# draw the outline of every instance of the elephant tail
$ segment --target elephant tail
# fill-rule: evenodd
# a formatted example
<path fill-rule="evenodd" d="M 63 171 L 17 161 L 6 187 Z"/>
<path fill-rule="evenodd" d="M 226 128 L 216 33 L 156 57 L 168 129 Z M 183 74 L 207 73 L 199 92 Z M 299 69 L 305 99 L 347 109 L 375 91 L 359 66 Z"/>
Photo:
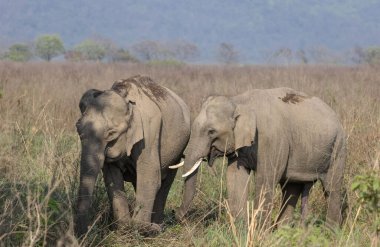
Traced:
<path fill-rule="evenodd" d="M 342 192 L 343 178 L 344 171 L 346 162 L 346 137 L 343 131 L 344 130 L 340 130 L 336 136 L 331 157 L 329 169 L 327 172 L 326 179 L 324 187 L 327 192 L 338 191 Z"/>

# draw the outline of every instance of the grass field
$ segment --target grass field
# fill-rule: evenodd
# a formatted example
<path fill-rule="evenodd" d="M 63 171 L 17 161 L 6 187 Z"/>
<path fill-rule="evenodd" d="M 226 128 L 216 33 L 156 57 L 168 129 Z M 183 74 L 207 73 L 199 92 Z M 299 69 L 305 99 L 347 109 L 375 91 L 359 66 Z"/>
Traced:
<path fill-rule="evenodd" d="M 133 230 L 113 231 L 108 226 L 111 222 L 107 197 L 102 179 L 98 179 L 91 215 L 93 224 L 90 232 L 79 244 L 86 246 L 259 246 L 376 246 L 375 228 L 377 213 L 369 210 L 358 198 L 358 194 L 350 188 L 356 174 L 379 174 L 380 136 L 380 69 L 368 67 L 335 67 L 313 66 L 275 67 L 256 66 L 236 67 L 186 65 L 170 66 L 125 64 L 17 63 L 0 62 L 0 246 L 53 246 L 73 241 L 70 232 L 73 217 L 72 208 L 78 186 L 80 143 L 74 127 L 79 115 L 78 103 L 83 92 L 90 88 L 107 89 L 117 80 L 139 74 L 148 75 L 161 84 L 170 88 L 183 98 L 191 108 L 192 118 L 196 115 L 204 98 L 213 94 L 237 94 L 252 88 L 270 88 L 282 86 L 291 87 L 321 98 L 337 112 L 346 131 L 348 142 L 348 156 L 344 183 L 348 193 L 348 207 L 342 229 L 333 233 L 323 225 L 326 210 L 324 197 L 319 184 L 314 185 L 310 198 L 311 216 L 308 228 L 298 226 L 281 228 L 273 232 L 244 227 L 231 223 L 224 201 L 226 197 L 224 178 L 220 176 L 212 176 L 204 166 L 198 179 L 198 192 L 193 204 L 191 212 L 186 222 L 180 224 L 174 220 L 172 211 L 180 205 L 183 182 L 180 169 L 170 192 L 165 212 L 165 231 L 154 238 L 143 238 Z M 128 197 L 133 198 L 133 191 L 128 184 Z M 217 168 L 222 175 L 225 168 L 219 163 Z M 276 199 L 278 205 L 280 195 L 278 191 Z M 273 211 L 273 219 L 279 209 Z"/>

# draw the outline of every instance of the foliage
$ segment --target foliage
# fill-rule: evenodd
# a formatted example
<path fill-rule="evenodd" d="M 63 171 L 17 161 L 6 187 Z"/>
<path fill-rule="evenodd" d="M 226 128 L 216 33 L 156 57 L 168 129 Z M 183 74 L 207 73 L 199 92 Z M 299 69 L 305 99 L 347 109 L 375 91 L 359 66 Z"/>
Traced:
<path fill-rule="evenodd" d="M 373 65 L 380 65 L 380 47 L 370 47 L 365 50 L 365 60 L 368 64 Z"/>
<path fill-rule="evenodd" d="M 14 61 L 20 62 L 24 62 L 29 61 L 32 57 L 33 55 L 29 47 L 30 46 L 28 46 L 24 44 L 14 44 L 9 48 L 8 52 L 5 53 L 4 58 L 7 59 Z"/>
<path fill-rule="evenodd" d="M 379 65 L 380 65 L 380 46 L 375 46 L 364 48 L 360 46 L 357 45 L 353 48 L 352 53 L 352 61 L 356 64 L 368 64 L 372 66 Z"/>
<path fill-rule="evenodd" d="M 81 58 L 85 60 L 99 61 L 103 59 L 104 58 L 106 54 L 106 50 L 103 44 L 94 40 L 88 39 L 77 45 L 74 49 L 74 51 L 79 52 L 77 53 L 81 54 Z"/>
<path fill-rule="evenodd" d="M 378 234 L 380 231 L 380 176 L 379 171 L 374 171 L 374 173 L 365 174 L 363 175 L 359 175 L 355 176 L 354 180 L 351 186 L 352 190 L 356 191 L 359 199 L 360 204 L 364 206 L 369 212 L 372 216 L 373 221 L 374 219 L 375 230 Z"/>
<path fill-rule="evenodd" d="M 272 238 L 277 240 L 280 246 L 325 246 L 327 247 L 331 245 L 332 232 L 322 227 L 316 226 L 309 226 L 305 233 L 305 229 L 301 227 L 294 227 L 294 228 L 287 226 L 279 228 L 277 232 L 275 232 Z"/>
<path fill-rule="evenodd" d="M 362 175 L 357 175 L 354 179 L 354 180 L 351 186 L 354 191 L 357 191 L 360 202 L 366 206 L 371 212 L 379 212 L 380 214 L 380 177 L 378 173 Z"/>
<path fill-rule="evenodd" d="M 111 60 L 114 62 L 131 62 L 135 63 L 138 62 L 138 59 L 133 56 L 129 51 L 122 48 L 119 48 L 115 53 L 111 55 Z"/>
<path fill-rule="evenodd" d="M 36 55 L 45 60 L 48 61 L 57 56 L 62 54 L 64 51 L 64 47 L 63 43 L 61 39 L 58 35 L 43 35 L 39 37 L 38 37 L 36 41 L 36 48 L 35 46 L 36 51 Z"/>

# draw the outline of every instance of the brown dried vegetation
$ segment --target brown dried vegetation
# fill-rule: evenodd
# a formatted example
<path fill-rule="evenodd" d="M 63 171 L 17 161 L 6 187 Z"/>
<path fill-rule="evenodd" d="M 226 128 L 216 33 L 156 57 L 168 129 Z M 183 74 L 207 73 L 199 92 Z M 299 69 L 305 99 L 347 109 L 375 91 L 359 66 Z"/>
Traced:
<path fill-rule="evenodd" d="M 147 75 L 157 82 L 172 89 L 191 107 L 192 120 L 199 110 L 202 101 L 210 95 L 233 95 L 257 88 L 290 87 L 321 98 L 337 112 L 347 133 L 348 153 L 345 181 L 348 192 L 348 203 L 347 218 L 340 233 L 333 234 L 322 227 L 320 237 L 327 241 L 327 245 L 346 246 L 370 246 L 371 217 L 363 212 L 354 220 L 358 205 L 356 196 L 350 189 L 351 180 L 356 174 L 377 169 L 380 152 L 380 71 L 369 67 L 341 67 L 307 66 L 282 67 L 249 66 L 237 67 L 186 65 L 169 67 L 132 64 L 72 63 L 18 63 L 0 62 L 0 152 L 0 246 L 33 246 L 54 245 L 60 238 L 60 244 L 69 243 L 76 244 L 71 235 L 72 208 L 77 187 L 80 150 L 79 139 L 75 131 L 75 123 L 80 114 L 78 105 L 81 95 L 90 88 L 109 89 L 115 81 L 139 74 Z M 229 221 L 228 214 L 218 214 L 218 208 L 225 203 L 219 199 L 226 193 L 222 178 L 216 178 L 204 169 L 199 177 L 199 189 L 188 221 L 184 224 L 174 223 L 172 211 L 181 201 L 182 179 L 178 176 L 170 192 L 166 212 L 167 229 L 157 237 L 143 239 L 132 230 L 114 232 L 108 227 L 111 221 L 103 181 L 99 179 L 93 203 L 92 218 L 94 223 L 90 232 L 79 244 L 95 246 L 114 245 L 196 246 L 231 245 L 242 245 L 246 244 L 287 246 L 281 231 L 260 235 L 260 242 L 256 242 L 251 236 L 256 236 L 251 228 L 248 234 L 251 242 L 239 240 L 239 229 Z M 303 230 L 296 243 L 305 244 L 306 234 L 315 234 L 319 220 L 324 217 L 325 205 L 322 193 L 319 189 L 314 189 L 310 197 L 311 223 L 313 227 Z M 285 102 L 295 103 L 304 99 L 295 95 L 287 95 L 281 99 Z M 357 222 L 348 242 L 347 235 L 353 222 Z M 128 187 L 128 196 L 133 198 L 133 190 Z M 223 167 L 218 165 L 219 174 L 223 174 Z"/>

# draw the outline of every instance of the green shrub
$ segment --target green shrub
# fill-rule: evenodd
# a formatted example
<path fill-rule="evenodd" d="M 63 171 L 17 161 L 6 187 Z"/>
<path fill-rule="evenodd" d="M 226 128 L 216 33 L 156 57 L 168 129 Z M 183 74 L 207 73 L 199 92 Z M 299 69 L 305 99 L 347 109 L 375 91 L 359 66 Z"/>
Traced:
<path fill-rule="evenodd" d="M 357 175 L 354 180 L 351 186 L 352 190 L 357 192 L 357 196 L 359 197 L 359 202 L 368 212 L 373 217 L 374 221 L 374 228 L 376 234 L 380 233 L 380 176 L 378 172 L 375 172 L 362 175 Z"/>
<path fill-rule="evenodd" d="M 23 44 L 14 44 L 7 50 L 9 51 L 5 53 L 4 58 L 10 60 L 18 62 L 24 62 L 29 61 L 32 57 L 33 56 L 32 53 L 27 45 Z"/>
<path fill-rule="evenodd" d="M 81 54 L 82 58 L 82 59 L 87 60 L 98 61 L 102 60 L 105 56 L 106 54 L 106 50 L 104 46 L 104 45 L 99 42 L 92 40 L 88 39 L 77 45 L 73 50 Z"/>

